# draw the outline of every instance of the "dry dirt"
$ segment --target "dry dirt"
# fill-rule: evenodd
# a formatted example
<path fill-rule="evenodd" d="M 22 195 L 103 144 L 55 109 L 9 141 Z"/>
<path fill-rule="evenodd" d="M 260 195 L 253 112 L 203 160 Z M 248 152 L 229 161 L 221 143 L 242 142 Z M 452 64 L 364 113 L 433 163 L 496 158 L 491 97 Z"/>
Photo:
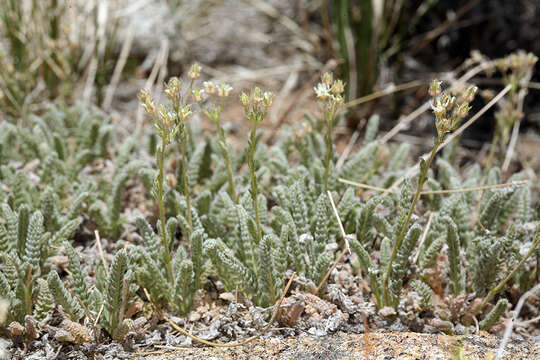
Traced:
<path fill-rule="evenodd" d="M 323 337 L 318 337 L 310 335 L 283 339 L 279 338 L 258 339 L 246 345 L 233 348 L 188 347 L 186 348 L 166 349 L 156 352 L 141 352 L 132 358 L 150 360 L 195 359 L 215 360 L 220 359 L 329 359 L 333 360 L 358 359 L 382 360 L 387 359 L 453 359 L 456 353 L 460 348 L 462 357 L 457 359 L 491 359 L 490 355 L 495 355 L 500 342 L 499 338 L 487 334 L 463 336 L 451 336 L 435 334 L 423 334 L 404 332 L 394 332 L 390 333 L 373 333 L 369 335 L 369 346 L 365 346 L 365 338 L 363 334 L 352 334 L 340 333 Z M 512 341 L 506 347 L 507 352 L 504 359 L 527 359 L 536 360 L 540 359 L 540 344 L 527 341 Z M 461 340 L 463 345 L 458 345 Z"/>

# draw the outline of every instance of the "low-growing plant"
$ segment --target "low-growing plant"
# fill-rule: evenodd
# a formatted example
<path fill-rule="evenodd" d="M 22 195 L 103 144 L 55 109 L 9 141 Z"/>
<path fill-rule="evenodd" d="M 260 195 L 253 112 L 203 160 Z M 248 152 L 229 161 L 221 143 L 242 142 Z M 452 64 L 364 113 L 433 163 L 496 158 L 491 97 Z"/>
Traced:
<path fill-rule="evenodd" d="M 133 302 L 134 294 L 138 289 L 133 280 L 134 275 L 130 265 L 130 260 L 126 250 L 122 249 L 117 252 L 114 257 L 108 271 L 96 271 L 95 286 L 90 286 L 84 275 L 79 258 L 68 241 L 62 245 L 69 260 L 69 268 L 71 272 L 73 293 L 69 290 L 60 279 L 56 271 L 51 271 L 47 278 L 48 286 L 56 304 L 61 305 L 64 312 L 68 314 L 73 322 L 78 322 L 86 316 L 98 320 L 100 325 L 116 340 L 121 341 L 130 329 L 130 320 L 125 316 Z M 103 269 L 105 265 L 101 262 L 99 266 Z"/>
<path fill-rule="evenodd" d="M 461 175 L 449 156 L 436 157 L 446 138 L 468 114 L 476 88 L 471 86 L 455 97 L 442 92 L 441 83 L 435 80 L 430 89 L 437 133 L 432 151 L 415 167 L 406 169 L 409 145 L 383 147 L 377 136 L 379 118 L 371 116 L 359 151 L 339 159 L 334 148 L 334 128 L 339 125 L 343 84 L 326 73 L 314 91 L 323 108 L 319 116 L 306 115 L 304 122 L 288 126 L 273 146 L 260 141 L 273 95 L 256 88 L 239 96 L 251 129 L 245 148 L 235 152 L 227 140 L 228 125 L 222 115 L 232 87 L 204 81 L 201 88 L 196 86 L 202 68 L 194 64 L 187 75 L 187 81 L 174 77 L 165 84 L 166 102 L 158 103 L 148 91 L 141 91 L 139 99 L 152 120 L 156 136 L 150 138 L 153 161 L 133 160 L 141 137 L 136 133 L 119 146 L 108 120 L 91 116 L 80 108 L 54 108 L 32 120 L 32 131 L 1 123 L 0 174 L 4 186 L 0 188 L 1 297 L 7 297 L 12 304 L 10 320 L 24 321 L 27 314 L 45 320 L 57 304 L 74 324 L 95 320 L 113 339 L 122 340 L 131 327 L 131 316 L 138 296 L 144 292 L 158 309 L 186 316 L 195 304 L 196 292 L 209 287 L 208 277 L 228 291 L 239 291 L 258 306 L 269 307 L 279 300 L 288 270 L 296 272 L 304 290 L 319 293 L 336 263 L 345 257 L 365 276 L 377 307 L 397 314 L 408 302 L 405 292 L 413 289 L 423 316 L 433 316 L 437 309 L 449 314 L 445 320 L 466 325 L 480 313 L 480 326 L 488 330 L 509 307 L 501 293 L 511 283 L 526 292 L 536 281 L 531 257 L 539 241 L 537 214 L 532 210 L 531 187 L 520 172 L 504 183 L 499 167 L 484 170 L 473 164 Z M 118 249 L 109 267 L 103 255 L 94 269 L 88 268 L 73 248 L 72 237 L 86 242 L 89 230 L 97 230 L 107 238 L 105 252 Z M 138 175 L 153 199 L 141 198 L 126 211 L 126 195 L 132 190 L 130 179 Z M 63 252 L 69 261 L 69 275 L 63 279 L 57 271 L 50 271 L 50 257 Z M 217 135 L 202 132 L 197 121 L 202 114 L 217 126 Z M 132 216 L 131 207 L 153 210 Z M 360 182 L 365 191 L 356 191 L 349 185 Z M 125 233 L 134 226 L 140 236 Z M 354 254 L 345 256 L 348 244 Z M 335 252 L 340 246 L 344 249 L 338 258 Z M 96 175 L 99 166 L 106 170 Z"/>
<path fill-rule="evenodd" d="M 45 220 L 43 214 L 38 210 L 32 211 L 30 207 L 25 204 L 20 205 L 16 214 L 7 203 L 3 203 L 0 209 L 2 222 L 0 226 L 0 270 L 0 297 L 10 300 L 10 318 L 23 324 L 26 315 L 32 315 L 39 319 L 43 319 L 51 309 L 50 296 L 46 285 L 39 281 L 49 270 L 50 265 L 46 261 L 62 243 L 64 240 L 68 239 L 81 223 L 81 218 L 65 221 L 58 231 L 48 232 L 45 228 Z"/>

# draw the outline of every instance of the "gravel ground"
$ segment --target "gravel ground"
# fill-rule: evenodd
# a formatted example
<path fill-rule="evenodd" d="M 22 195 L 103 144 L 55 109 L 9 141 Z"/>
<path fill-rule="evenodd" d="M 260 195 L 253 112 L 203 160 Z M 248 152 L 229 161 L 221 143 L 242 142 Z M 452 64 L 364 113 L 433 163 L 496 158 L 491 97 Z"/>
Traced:
<path fill-rule="evenodd" d="M 378 333 L 369 334 L 369 347 L 365 347 L 365 339 L 363 334 L 347 334 L 341 332 L 330 336 L 318 337 L 311 335 L 281 339 L 277 338 L 258 339 L 249 344 L 234 348 L 226 348 L 192 347 L 173 350 L 167 349 L 157 352 L 140 353 L 136 359 L 155 360 L 188 359 L 304 359 L 365 359 L 368 353 L 370 360 L 395 359 L 451 359 L 459 348 L 459 341 L 462 340 L 461 353 L 464 357 L 459 359 L 490 359 L 489 355 L 495 354 L 500 342 L 499 338 L 487 334 L 464 336 L 451 336 L 432 334 L 422 334 L 406 332 Z M 507 353 L 505 359 L 540 359 L 540 344 L 527 341 L 513 341 L 506 346 Z"/>

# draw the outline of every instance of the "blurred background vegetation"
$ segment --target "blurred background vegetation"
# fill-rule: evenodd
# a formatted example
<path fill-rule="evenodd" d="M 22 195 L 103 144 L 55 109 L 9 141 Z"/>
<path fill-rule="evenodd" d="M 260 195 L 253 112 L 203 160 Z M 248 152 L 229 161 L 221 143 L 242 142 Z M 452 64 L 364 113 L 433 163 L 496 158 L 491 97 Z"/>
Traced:
<path fill-rule="evenodd" d="M 294 120 L 303 115 L 286 102 L 291 98 L 299 107 L 311 90 L 311 78 L 321 69 L 336 69 L 345 82 L 348 101 L 402 84 L 406 90 L 350 109 L 348 125 L 354 128 L 363 124 L 362 120 L 377 112 L 381 117 L 382 129 L 389 129 L 402 114 L 412 111 L 424 93 L 425 83 L 442 73 L 451 78 L 474 49 L 492 60 L 521 48 L 539 55 L 540 42 L 534 40 L 540 25 L 540 2 L 523 0 L 510 1 L 386 0 L 198 0 L 192 1 L 170 0 L 5 0 L 0 3 L 0 102 L 2 119 L 23 122 L 30 112 L 46 108 L 49 100 L 67 103 L 82 102 L 112 113 L 136 112 L 135 94 L 138 88 L 152 86 L 156 94 L 167 76 L 180 75 L 194 61 L 202 62 L 208 78 L 230 81 L 236 89 L 258 84 L 279 92 L 277 104 L 280 108 L 270 117 L 273 124 Z M 540 101 L 530 95 L 525 102 L 525 118 L 522 130 L 537 130 L 540 122 Z M 481 140 L 491 139 L 492 122 L 487 120 L 474 125 Z M 479 85 L 502 86 L 502 81 L 496 77 L 478 79 Z M 533 92 L 540 79 L 538 70 L 531 80 Z M 422 131 L 425 124 L 420 120 L 414 131 Z"/>

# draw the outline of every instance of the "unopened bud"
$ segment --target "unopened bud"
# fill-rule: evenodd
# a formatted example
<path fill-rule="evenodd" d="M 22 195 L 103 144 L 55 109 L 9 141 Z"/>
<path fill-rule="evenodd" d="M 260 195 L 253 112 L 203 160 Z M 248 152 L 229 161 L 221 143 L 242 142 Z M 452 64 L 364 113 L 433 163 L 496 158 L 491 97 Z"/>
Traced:
<path fill-rule="evenodd" d="M 456 115 L 460 118 L 465 118 L 468 114 L 471 108 L 467 102 L 465 102 L 457 107 L 456 110 Z"/>
<path fill-rule="evenodd" d="M 166 86 L 165 91 L 166 96 L 170 99 L 175 99 L 178 94 L 179 94 L 181 86 L 181 82 L 179 78 L 175 77 L 172 77 L 169 81 Z"/>
<path fill-rule="evenodd" d="M 153 99 L 152 98 L 151 95 L 147 89 L 143 89 L 139 91 L 138 96 L 139 101 L 143 104 L 144 104 L 148 101 Z"/>
<path fill-rule="evenodd" d="M 429 88 L 429 95 L 434 98 L 438 96 L 441 92 L 441 87 L 442 81 L 436 80 L 436 79 L 432 81 Z"/>
<path fill-rule="evenodd" d="M 476 86 L 470 85 L 466 90 L 463 97 L 465 101 L 470 103 L 471 102 L 473 101 L 478 89 Z"/>
<path fill-rule="evenodd" d="M 333 81 L 333 76 L 331 72 L 327 72 L 323 74 L 321 78 L 322 83 L 326 84 L 327 86 L 331 86 L 331 85 Z"/>
<path fill-rule="evenodd" d="M 253 92 L 252 95 L 252 99 L 253 103 L 258 105 L 259 104 L 263 101 L 263 93 L 261 89 L 257 87 L 256 87 Z"/>
<path fill-rule="evenodd" d="M 263 100 L 262 101 L 264 105 L 264 106 L 269 107 L 272 105 L 273 99 L 273 94 L 270 92 L 264 92 L 263 96 Z"/>
<path fill-rule="evenodd" d="M 211 95 L 215 94 L 216 90 L 216 85 L 211 81 L 206 81 L 204 82 L 203 83 L 204 90 L 207 94 Z"/>
<path fill-rule="evenodd" d="M 184 105 L 180 110 L 179 115 L 181 120 L 183 121 L 187 121 L 193 114 L 190 105 Z"/>
<path fill-rule="evenodd" d="M 339 107 L 339 106 L 343 105 L 344 102 L 344 98 L 340 95 L 335 95 L 333 98 L 333 102 L 335 106 Z"/>
<path fill-rule="evenodd" d="M 538 61 L 538 57 L 536 56 L 532 53 L 528 53 L 527 56 L 527 63 L 528 67 L 532 67 L 535 66 L 536 62 Z"/>
<path fill-rule="evenodd" d="M 330 91 L 335 95 L 339 95 L 343 93 L 344 91 L 344 85 L 342 81 L 342 80 L 339 79 L 333 82 L 333 83 Z"/>
<path fill-rule="evenodd" d="M 217 90 L 219 98 L 220 97 L 228 97 L 233 88 L 228 84 L 223 84 L 219 86 L 218 86 Z"/>
<path fill-rule="evenodd" d="M 192 90 L 193 100 L 197 103 L 199 103 L 203 101 L 204 90 L 203 90 L 199 88 L 195 88 Z"/>
<path fill-rule="evenodd" d="M 240 101 L 243 107 L 245 108 L 249 106 L 249 97 L 246 93 L 242 92 L 242 94 L 240 96 Z"/>
<path fill-rule="evenodd" d="M 158 107 L 157 112 L 157 117 L 162 124 L 166 127 L 168 127 L 172 125 L 173 121 L 173 117 L 171 112 L 162 104 L 161 103 Z"/>
<path fill-rule="evenodd" d="M 499 70 L 500 71 L 504 73 L 508 70 L 508 64 L 506 59 L 504 58 L 502 58 L 497 60 L 496 65 Z"/>
<path fill-rule="evenodd" d="M 199 78 L 200 76 L 201 71 L 201 67 L 198 63 L 194 63 L 191 67 L 188 73 L 189 78 L 193 80 Z"/>

